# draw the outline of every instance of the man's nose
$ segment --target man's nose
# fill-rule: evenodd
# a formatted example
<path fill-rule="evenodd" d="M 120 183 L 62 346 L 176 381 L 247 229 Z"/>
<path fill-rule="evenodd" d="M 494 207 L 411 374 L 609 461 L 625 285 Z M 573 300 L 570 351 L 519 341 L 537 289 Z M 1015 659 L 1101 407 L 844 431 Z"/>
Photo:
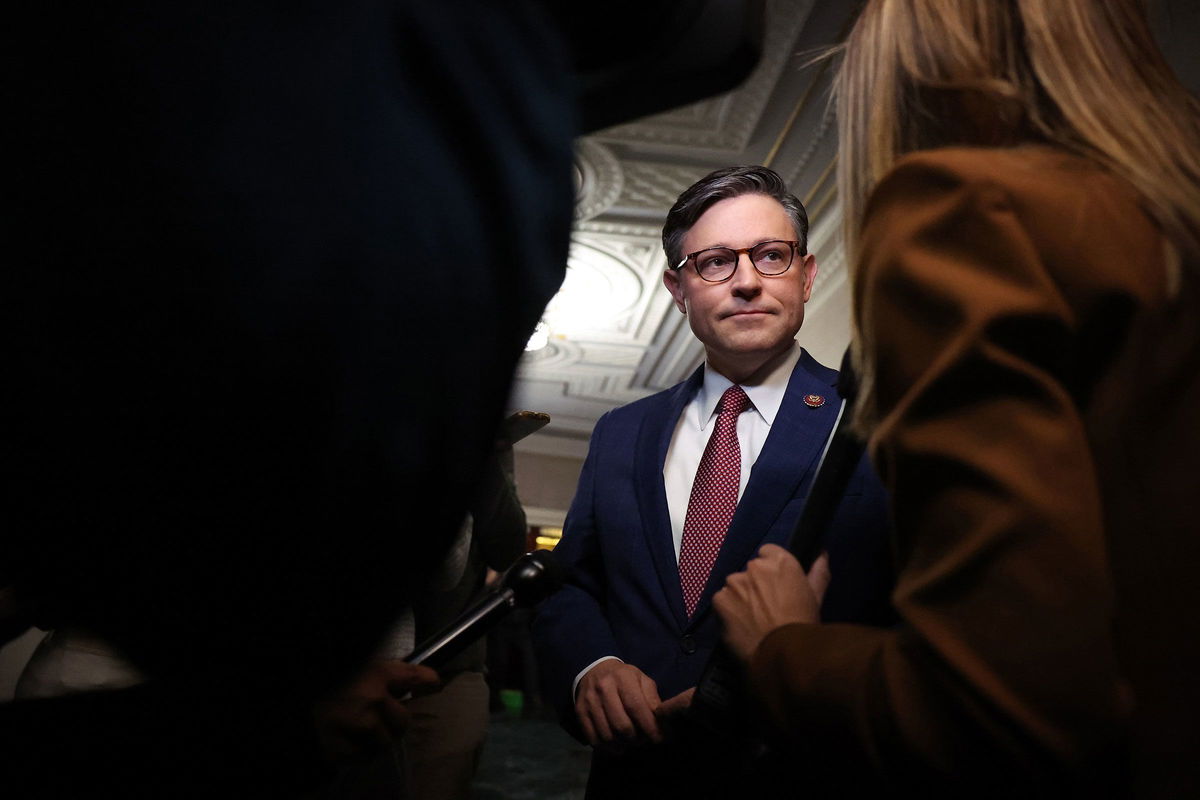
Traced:
<path fill-rule="evenodd" d="M 762 277 L 755 268 L 749 254 L 744 252 L 738 254 L 734 272 L 730 279 L 730 287 L 733 292 L 739 294 L 756 294 L 761 291 Z"/>

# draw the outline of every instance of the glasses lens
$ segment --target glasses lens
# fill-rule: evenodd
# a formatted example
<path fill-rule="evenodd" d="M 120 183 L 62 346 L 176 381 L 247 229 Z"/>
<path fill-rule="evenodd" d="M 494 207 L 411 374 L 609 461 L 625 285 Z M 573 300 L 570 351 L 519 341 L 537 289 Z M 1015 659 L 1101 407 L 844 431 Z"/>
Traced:
<path fill-rule="evenodd" d="M 792 258 L 793 251 L 790 243 L 782 241 L 772 241 L 762 243 L 756 246 L 751 253 L 751 257 L 755 266 L 760 273 L 766 275 L 777 275 L 783 273 L 789 268 Z"/>
<path fill-rule="evenodd" d="M 702 278 L 709 281 L 720 281 L 729 277 L 734 271 L 736 265 L 737 255 L 733 250 L 725 248 L 714 248 L 702 251 L 695 256 L 695 263 L 697 271 Z"/>

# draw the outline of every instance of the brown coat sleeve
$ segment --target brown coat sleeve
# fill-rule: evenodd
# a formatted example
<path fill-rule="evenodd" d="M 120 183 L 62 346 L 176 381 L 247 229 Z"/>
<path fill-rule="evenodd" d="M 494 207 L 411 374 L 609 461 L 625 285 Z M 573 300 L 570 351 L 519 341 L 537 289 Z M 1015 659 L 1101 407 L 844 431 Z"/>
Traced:
<path fill-rule="evenodd" d="M 1087 385 L 1080 375 L 1080 299 L 1088 294 L 1054 271 L 1062 253 L 1078 247 L 1079 273 L 1087 277 L 1104 251 L 1084 242 L 1098 240 L 1085 205 L 1036 198 L 1038 186 L 1069 184 L 1073 176 L 1029 170 L 1015 181 L 978 151 L 943 151 L 907 158 L 879 185 L 867 209 L 855 289 L 855 314 L 865 351 L 874 363 L 875 420 L 869 450 L 893 497 L 900 573 L 894 600 L 903 622 L 894 630 L 876 631 L 849 626 L 795 625 L 772 632 L 752 661 L 752 680 L 774 723 L 821 769 L 890 786 L 970 782 L 995 790 L 1010 784 L 1043 787 L 1100 779 L 1119 744 L 1130 703 L 1115 660 L 1111 630 L 1113 602 L 1096 471 L 1079 405 Z"/>

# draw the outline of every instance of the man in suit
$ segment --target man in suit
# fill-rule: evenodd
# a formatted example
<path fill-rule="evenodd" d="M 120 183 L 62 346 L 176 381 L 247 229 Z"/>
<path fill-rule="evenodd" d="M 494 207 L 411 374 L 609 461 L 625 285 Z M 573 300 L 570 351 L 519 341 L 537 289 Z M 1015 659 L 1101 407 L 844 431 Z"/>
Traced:
<path fill-rule="evenodd" d="M 806 248 L 807 216 L 776 173 L 763 167 L 736 167 L 711 173 L 684 192 L 669 213 L 662 234 L 669 265 L 663 281 L 706 353 L 706 363 L 682 384 L 608 413 L 597 423 L 557 555 L 570 572 L 567 586 L 540 608 L 534 628 L 548 698 L 569 731 L 596 746 L 588 796 L 649 794 L 680 786 L 680 749 L 664 743 L 663 718 L 686 707 L 720 632 L 710 598 L 728 574 L 741 569 L 763 543 L 785 543 L 796 523 L 839 411 L 836 372 L 819 364 L 795 342 L 818 268 Z M 823 604 L 825 619 L 885 623 L 890 620 L 886 509 L 884 494 L 864 462 L 853 477 L 839 508 L 827 549 L 833 577 Z"/>

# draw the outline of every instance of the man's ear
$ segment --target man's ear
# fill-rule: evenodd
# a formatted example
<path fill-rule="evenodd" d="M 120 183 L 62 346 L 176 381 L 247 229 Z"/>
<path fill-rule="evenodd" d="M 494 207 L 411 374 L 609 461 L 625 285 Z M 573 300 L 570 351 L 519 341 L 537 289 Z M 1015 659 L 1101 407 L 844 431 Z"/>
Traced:
<path fill-rule="evenodd" d="M 681 277 L 678 270 L 667 269 L 663 275 L 663 283 L 671 294 L 677 309 L 682 313 L 686 315 L 686 305 L 684 301 L 684 296 Z"/>
<path fill-rule="evenodd" d="M 800 265 L 804 278 L 803 300 L 806 304 L 810 299 L 818 269 L 814 256 L 812 253 L 805 255 Z"/>

